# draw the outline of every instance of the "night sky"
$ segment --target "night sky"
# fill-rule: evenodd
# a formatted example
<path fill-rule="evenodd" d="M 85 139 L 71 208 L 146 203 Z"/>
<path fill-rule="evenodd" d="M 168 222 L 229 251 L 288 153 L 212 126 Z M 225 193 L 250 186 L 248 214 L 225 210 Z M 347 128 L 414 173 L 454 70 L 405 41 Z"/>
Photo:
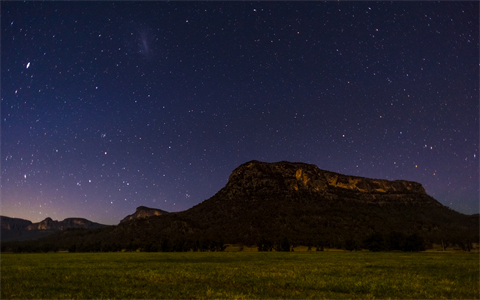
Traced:
<path fill-rule="evenodd" d="M 269 162 L 288 161 L 311 163 L 322 169 L 344 174 L 391 180 L 400 179 L 420 182 L 429 194 L 446 206 L 466 214 L 479 213 L 479 2 L 128 2 L 1 2 L 1 214 L 37 222 L 49 217 L 57 221 L 69 217 L 81 217 L 104 224 L 116 224 L 140 205 L 171 211 L 185 210 L 212 196 L 226 184 L 233 168 L 252 159 Z"/>

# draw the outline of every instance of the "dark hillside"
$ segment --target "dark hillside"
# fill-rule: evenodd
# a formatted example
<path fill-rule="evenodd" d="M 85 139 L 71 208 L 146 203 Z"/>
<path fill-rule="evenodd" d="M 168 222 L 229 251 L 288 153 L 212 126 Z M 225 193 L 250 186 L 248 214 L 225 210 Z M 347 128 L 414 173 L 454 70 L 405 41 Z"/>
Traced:
<path fill-rule="evenodd" d="M 303 244 L 320 240 L 336 243 L 354 238 L 360 240 L 375 232 L 386 233 L 396 231 L 406 234 L 417 233 L 434 242 L 440 239 L 456 237 L 478 239 L 478 220 L 451 210 L 426 194 L 422 186 L 414 182 L 377 180 L 343 175 L 321 170 L 315 166 L 301 163 L 280 162 L 271 164 L 254 161 L 242 165 L 233 171 L 226 186 L 213 197 L 180 214 L 196 221 L 208 233 L 218 233 L 228 242 L 254 243 L 263 235 L 275 240 L 287 237 L 294 242 Z"/>
<path fill-rule="evenodd" d="M 233 171 L 226 186 L 210 198 L 183 212 L 169 213 L 156 209 L 141 207 L 132 215 L 126 217 L 119 225 L 97 230 L 67 230 L 45 239 L 41 242 L 74 251 L 110 251 L 143 249 L 149 251 L 221 250 L 223 243 L 242 243 L 248 245 L 255 245 L 262 241 L 267 244 L 280 245 L 282 241 L 297 245 L 324 246 L 349 249 L 356 249 L 367 242 L 384 243 L 388 237 L 391 249 L 422 249 L 427 243 L 457 244 L 468 249 L 472 242 L 479 242 L 479 214 L 469 216 L 453 211 L 426 194 L 421 184 L 409 181 L 391 181 L 344 175 L 322 170 L 314 165 L 287 162 L 269 163 L 251 161 L 240 166 Z M 408 248 L 405 244 L 409 237 L 411 245 L 420 243 L 420 247 Z M 399 243 L 404 246 L 391 246 Z"/>
<path fill-rule="evenodd" d="M 16 218 L 12 218 L 1 216 L 1 233 L 2 241 L 21 240 L 34 240 L 45 237 L 60 231 L 75 228 L 86 228 L 90 229 L 107 227 L 106 226 L 83 218 L 68 218 L 61 221 L 53 220 L 49 218 L 37 223 L 33 223 L 30 221 Z"/>

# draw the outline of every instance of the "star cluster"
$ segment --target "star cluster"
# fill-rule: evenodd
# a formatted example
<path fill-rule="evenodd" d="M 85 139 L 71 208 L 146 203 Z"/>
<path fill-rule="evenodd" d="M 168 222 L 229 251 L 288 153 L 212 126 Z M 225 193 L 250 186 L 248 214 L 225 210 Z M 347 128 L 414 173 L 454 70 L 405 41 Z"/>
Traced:
<path fill-rule="evenodd" d="M 387 179 L 401 179 L 421 182 L 428 193 L 443 204 L 463 213 L 472 214 L 479 211 L 478 141 L 479 135 L 479 4 L 475 2 L 2 2 L 1 7 L 1 73 L 2 87 L 1 110 L 1 215 L 39 221 L 47 217 L 63 220 L 68 217 L 82 217 L 105 224 L 116 224 L 140 205 L 171 211 L 185 210 L 212 196 L 225 185 L 232 169 L 251 159 L 271 162 L 284 160 L 311 163 L 323 169 L 350 175 Z"/>

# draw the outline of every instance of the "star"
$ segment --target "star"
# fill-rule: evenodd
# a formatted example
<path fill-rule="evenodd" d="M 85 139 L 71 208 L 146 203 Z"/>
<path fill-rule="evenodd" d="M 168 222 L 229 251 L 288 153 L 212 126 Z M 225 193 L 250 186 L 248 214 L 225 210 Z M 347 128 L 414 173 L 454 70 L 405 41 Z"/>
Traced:
<path fill-rule="evenodd" d="M 53 203 L 42 207 L 43 215 L 67 218 L 73 216 L 90 216 L 98 223 L 118 224 L 120 216 L 130 215 L 139 205 L 155 204 L 156 208 L 171 211 L 189 208 L 211 197 L 222 188 L 235 168 L 249 160 L 306 162 L 332 172 L 381 179 L 400 179 L 420 182 L 429 194 L 442 204 L 466 214 L 479 213 L 478 143 L 478 25 L 478 2 L 409 2 L 377 3 L 375 7 L 365 2 L 226 2 L 219 11 L 217 3 L 145 2 L 140 5 L 130 2 L 46 2 L 42 3 L 6 1 L 1 7 L 3 26 L 2 41 L 2 93 L 1 110 L 2 144 L 2 213 L 40 222 L 38 214 L 25 209 L 51 199 Z M 54 10 L 56 16 L 45 22 L 36 22 L 30 15 L 49 15 Z M 437 49 L 447 54 L 440 58 Z"/>

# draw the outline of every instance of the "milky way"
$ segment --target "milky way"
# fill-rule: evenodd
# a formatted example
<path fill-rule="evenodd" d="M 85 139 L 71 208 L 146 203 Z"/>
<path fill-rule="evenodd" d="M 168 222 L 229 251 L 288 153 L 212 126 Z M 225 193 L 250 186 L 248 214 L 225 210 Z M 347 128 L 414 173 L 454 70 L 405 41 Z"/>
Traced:
<path fill-rule="evenodd" d="M 420 182 L 429 194 L 443 204 L 466 214 L 478 213 L 479 65 L 479 4 L 474 2 L 162 2 L 17 2 L 1 2 L 1 70 L 2 88 L 1 111 L 1 187 L 2 215 L 39 221 L 47 217 L 60 220 L 69 217 L 83 217 L 99 223 L 116 224 L 140 205 L 171 211 L 185 210 L 212 196 L 225 185 L 232 170 L 241 164 L 253 159 L 270 162 L 286 160 L 316 164 L 319 168 L 344 174 L 392 180 L 401 179 Z"/>

